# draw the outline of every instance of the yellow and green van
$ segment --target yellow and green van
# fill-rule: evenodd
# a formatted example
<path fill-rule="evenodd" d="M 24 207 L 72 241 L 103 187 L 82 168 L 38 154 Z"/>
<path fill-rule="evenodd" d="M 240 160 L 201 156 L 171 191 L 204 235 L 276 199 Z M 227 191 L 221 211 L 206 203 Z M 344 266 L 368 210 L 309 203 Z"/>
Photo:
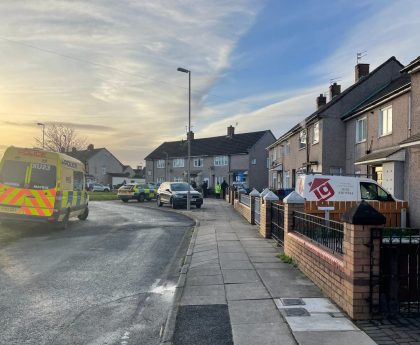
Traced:
<path fill-rule="evenodd" d="M 66 228 L 71 217 L 77 217 L 82 220 L 86 220 L 89 214 L 88 197 L 85 186 L 85 168 L 83 163 L 65 154 L 37 149 L 32 149 L 13 147 L 8 147 L 0 163 L 0 220 L 9 220 L 43 222 L 58 223 L 61 227 Z"/>

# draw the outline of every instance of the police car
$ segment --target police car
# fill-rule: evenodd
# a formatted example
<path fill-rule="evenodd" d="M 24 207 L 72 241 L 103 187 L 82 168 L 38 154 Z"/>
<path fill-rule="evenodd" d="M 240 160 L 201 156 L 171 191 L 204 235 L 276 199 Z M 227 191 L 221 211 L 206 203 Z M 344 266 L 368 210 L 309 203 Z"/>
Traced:
<path fill-rule="evenodd" d="M 117 194 L 118 198 L 124 202 L 128 202 L 130 200 L 136 200 L 139 202 L 143 202 L 146 200 L 150 200 L 155 198 L 155 190 L 151 188 L 146 184 L 126 184 L 118 189 L 118 193 Z"/>

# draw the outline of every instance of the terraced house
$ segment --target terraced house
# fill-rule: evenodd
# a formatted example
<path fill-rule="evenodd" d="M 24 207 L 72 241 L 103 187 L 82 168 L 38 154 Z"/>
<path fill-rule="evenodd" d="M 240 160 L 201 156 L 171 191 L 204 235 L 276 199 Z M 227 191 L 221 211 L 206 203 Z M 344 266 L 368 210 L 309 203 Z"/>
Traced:
<path fill-rule="evenodd" d="M 250 187 L 261 189 L 266 187 L 268 174 L 267 160 L 268 156 L 266 148 L 275 141 L 275 137 L 270 130 L 235 134 L 234 126 L 228 126 L 226 135 L 206 138 L 194 138 L 194 133 L 190 132 L 191 140 L 191 160 L 190 171 L 191 179 L 200 184 L 207 180 L 209 188 L 213 188 L 217 182 L 221 183 L 225 179 L 230 185 L 236 182 L 244 182 Z M 187 181 L 187 141 L 182 140 L 163 143 L 146 157 L 146 182 Z"/>
<path fill-rule="evenodd" d="M 268 147 L 270 164 L 269 183 L 271 189 L 294 188 L 297 174 L 307 172 L 317 172 L 325 174 L 346 174 L 346 125 L 342 118 L 378 91 L 400 77 L 400 71 L 404 66 L 394 57 L 392 57 L 369 73 L 369 64 L 360 63 L 355 66 L 355 83 L 342 92 L 341 86 L 336 83 L 330 85 L 329 102 L 324 94 L 320 94 L 316 100 L 316 110 L 302 121 L 284 134 Z"/>

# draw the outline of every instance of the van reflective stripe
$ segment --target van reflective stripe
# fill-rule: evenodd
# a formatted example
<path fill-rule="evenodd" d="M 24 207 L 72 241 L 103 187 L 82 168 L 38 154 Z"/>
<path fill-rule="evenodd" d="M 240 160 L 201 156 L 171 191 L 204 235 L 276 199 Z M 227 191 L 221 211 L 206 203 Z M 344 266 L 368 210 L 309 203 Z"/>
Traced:
<path fill-rule="evenodd" d="M 67 192 L 68 194 L 67 201 L 67 205 L 71 205 L 70 206 L 72 205 L 73 196 L 73 192 Z"/>
<path fill-rule="evenodd" d="M 21 198 L 27 195 L 27 191 L 25 190 L 15 190 L 14 194 L 13 192 L 13 196 L 10 200 L 8 197 L 8 203 L 14 205 L 16 205 L 18 201 L 21 201 L 23 202 L 23 198 L 22 201 Z"/>
<path fill-rule="evenodd" d="M 0 202 L 4 202 L 2 201 L 5 200 L 14 189 L 12 188 L 8 188 L 7 190 L 3 192 L 0 196 Z"/>

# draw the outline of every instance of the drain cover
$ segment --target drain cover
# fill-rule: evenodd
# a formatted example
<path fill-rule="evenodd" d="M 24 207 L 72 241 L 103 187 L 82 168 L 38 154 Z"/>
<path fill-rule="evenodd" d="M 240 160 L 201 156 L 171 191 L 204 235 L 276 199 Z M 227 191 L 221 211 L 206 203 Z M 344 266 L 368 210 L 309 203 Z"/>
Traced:
<path fill-rule="evenodd" d="M 284 312 L 285 316 L 291 317 L 302 316 L 310 316 L 310 313 L 304 308 L 286 308 L 281 311 Z"/>
<path fill-rule="evenodd" d="M 300 298 L 282 298 L 281 301 L 284 306 L 304 305 L 305 305 L 304 301 Z"/>

